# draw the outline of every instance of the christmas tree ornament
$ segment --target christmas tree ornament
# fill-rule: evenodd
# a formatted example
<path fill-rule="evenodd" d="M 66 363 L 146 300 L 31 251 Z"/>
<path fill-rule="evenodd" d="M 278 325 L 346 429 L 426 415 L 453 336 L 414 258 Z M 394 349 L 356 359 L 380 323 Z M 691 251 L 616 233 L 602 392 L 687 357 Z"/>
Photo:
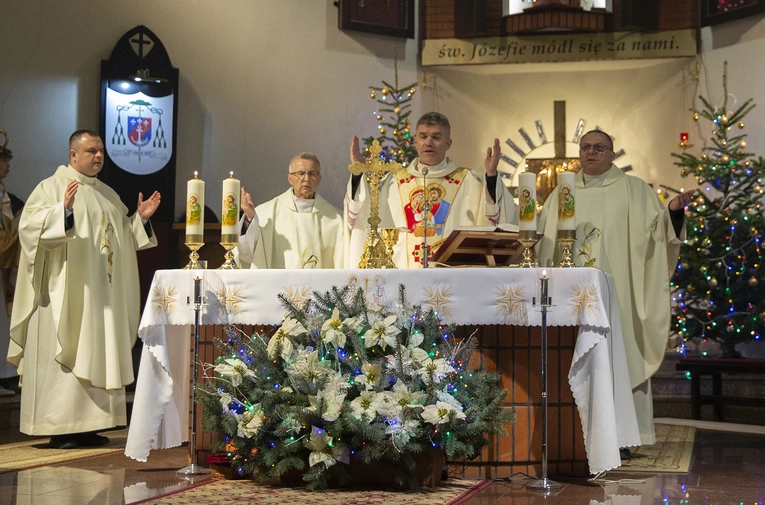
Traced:
<path fill-rule="evenodd" d="M 746 148 L 747 146 L 747 144 L 745 140 L 741 140 L 739 144 L 742 149 Z"/>
<path fill-rule="evenodd" d="M 373 99 L 375 99 L 377 96 L 375 92 L 376 91 L 372 91 L 370 94 L 370 98 Z"/>
<path fill-rule="evenodd" d="M 382 115 L 379 115 L 379 113 L 376 117 L 376 118 L 378 121 L 382 121 L 383 119 Z"/>
<path fill-rule="evenodd" d="M 392 133 L 394 136 L 398 137 L 399 135 L 399 131 L 396 129 L 394 129 Z"/>
<path fill-rule="evenodd" d="M 750 164 L 751 164 L 749 160 L 745 160 L 743 163 L 743 166 L 748 168 L 749 166 L 750 168 Z"/>
<path fill-rule="evenodd" d="M 693 115 L 693 119 L 694 121 L 698 121 L 699 119 L 699 115 L 698 113 L 694 113 Z"/>
<path fill-rule="evenodd" d="M 417 88 L 414 87 L 410 88 L 409 92 L 412 96 L 413 95 L 416 93 L 416 89 Z"/>
<path fill-rule="evenodd" d="M 743 121 L 740 121 L 738 124 L 738 128 L 741 129 L 743 129 L 745 125 Z"/>
<path fill-rule="evenodd" d="M 718 282 L 716 278 L 714 277 L 712 277 L 709 281 L 710 286 L 714 287 L 717 286 Z"/>
<path fill-rule="evenodd" d="M 753 276 L 749 278 L 748 285 L 753 287 L 757 285 L 758 283 L 758 279 L 755 277 Z"/>
<path fill-rule="evenodd" d="M 727 124 L 729 120 L 728 121 L 728 117 L 726 115 L 722 115 L 721 118 L 722 125 L 723 124 Z"/>
<path fill-rule="evenodd" d="M 689 267 L 689 265 L 687 261 L 683 261 L 681 264 L 681 267 L 685 270 L 687 270 Z"/>
<path fill-rule="evenodd" d="M 724 154 L 721 159 L 722 159 L 723 162 L 727 163 L 730 159 L 729 155 L 728 154 Z"/>
<path fill-rule="evenodd" d="M 379 128 L 380 134 L 385 135 L 386 133 L 386 128 L 384 127 Z"/>
<path fill-rule="evenodd" d="M 381 91 L 381 92 L 383 96 L 388 95 L 390 91 L 389 90 L 387 87 L 383 87 Z"/>
<path fill-rule="evenodd" d="M 713 130 L 712 133 L 713 136 L 716 136 L 717 134 L 717 130 Z"/>
<path fill-rule="evenodd" d="M 397 105 L 394 109 L 394 113 L 396 114 L 400 114 L 401 112 L 401 108 L 398 106 Z"/>
<path fill-rule="evenodd" d="M 703 266 L 699 269 L 702 274 L 706 274 L 707 270 L 708 272 L 708 268 L 707 266 Z"/>

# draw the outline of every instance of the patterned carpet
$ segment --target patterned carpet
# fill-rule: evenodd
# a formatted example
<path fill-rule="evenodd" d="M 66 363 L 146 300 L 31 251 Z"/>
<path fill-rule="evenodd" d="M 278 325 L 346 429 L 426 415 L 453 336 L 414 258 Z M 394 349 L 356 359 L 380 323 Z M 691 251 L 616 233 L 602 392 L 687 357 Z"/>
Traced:
<path fill-rule="evenodd" d="M 71 449 L 53 449 L 48 447 L 49 437 L 22 442 L 0 445 L 0 474 L 10 472 L 69 461 L 111 453 L 124 451 L 127 434 L 127 429 L 107 432 L 102 433 L 110 439 L 109 445 L 93 448 Z"/>
<path fill-rule="evenodd" d="M 670 473 L 687 473 L 690 465 L 696 428 L 689 426 L 655 424 L 656 436 L 656 444 L 648 446 L 642 446 L 632 450 L 632 459 L 623 461 L 623 465 L 616 470 L 609 472 Z"/>
<path fill-rule="evenodd" d="M 259 485 L 252 481 L 222 480 L 216 480 L 163 497 L 150 499 L 132 504 L 171 505 L 192 504 L 199 505 L 256 503 L 260 505 L 385 505 L 409 505 L 413 503 L 420 505 L 459 505 L 479 491 L 491 484 L 491 481 L 461 480 L 451 480 L 435 489 L 417 492 L 383 491 L 375 490 L 361 491 L 330 490 L 318 492 L 311 492 L 300 489 Z"/>

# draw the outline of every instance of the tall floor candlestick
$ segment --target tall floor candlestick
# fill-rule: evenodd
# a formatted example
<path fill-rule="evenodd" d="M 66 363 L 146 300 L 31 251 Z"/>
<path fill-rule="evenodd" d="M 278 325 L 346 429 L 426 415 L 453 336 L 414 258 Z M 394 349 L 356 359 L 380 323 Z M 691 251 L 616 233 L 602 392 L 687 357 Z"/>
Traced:
<path fill-rule="evenodd" d="M 542 365 L 541 369 L 542 373 L 542 478 L 528 484 L 527 487 L 534 489 L 549 490 L 562 487 L 560 483 L 551 480 L 547 478 L 548 443 L 547 425 L 548 409 L 547 378 L 547 313 L 548 309 L 551 305 L 551 299 L 549 296 L 549 278 L 546 277 L 546 270 L 543 270 L 540 280 L 541 285 L 540 300 L 540 304 L 542 320 L 541 322 L 542 348 Z"/>
<path fill-rule="evenodd" d="M 193 300 L 187 300 L 188 305 L 193 305 L 193 309 L 195 313 L 194 336 L 194 349 L 191 406 L 192 415 L 190 445 L 190 460 L 191 464 L 177 471 L 177 475 L 188 476 L 206 474 L 211 473 L 209 469 L 197 464 L 196 437 L 197 414 L 196 397 L 196 390 L 198 375 L 198 363 L 199 335 L 201 323 L 201 313 L 204 300 L 202 293 L 202 277 L 196 276 L 193 280 Z"/>

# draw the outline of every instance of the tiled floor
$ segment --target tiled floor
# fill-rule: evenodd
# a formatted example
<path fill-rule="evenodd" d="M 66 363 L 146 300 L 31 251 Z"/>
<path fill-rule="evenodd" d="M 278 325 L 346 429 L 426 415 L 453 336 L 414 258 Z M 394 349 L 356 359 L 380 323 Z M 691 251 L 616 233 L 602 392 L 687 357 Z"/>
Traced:
<path fill-rule="evenodd" d="M 464 505 L 489 505 L 584 504 L 589 505 L 702 504 L 761 505 L 765 500 L 765 434 L 744 433 L 742 429 L 725 432 L 709 430 L 708 426 L 697 431 L 693 460 L 688 474 L 608 474 L 605 479 L 618 482 L 571 480 L 553 475 L 562 485 L 560 489 L 548 494 L 529 490 L 523 480 L 497 481 L 467 501 Z M 178 448 L 152 452 L 147 463 L 136 462 L 118 453 L 51 466 L 0 475 L 0 505 L 25 504 L 35 505 L 126 504 L 188 486 L 193 482 L 177 478 L 176 469 L 187 465 L 187 448 Z"/>

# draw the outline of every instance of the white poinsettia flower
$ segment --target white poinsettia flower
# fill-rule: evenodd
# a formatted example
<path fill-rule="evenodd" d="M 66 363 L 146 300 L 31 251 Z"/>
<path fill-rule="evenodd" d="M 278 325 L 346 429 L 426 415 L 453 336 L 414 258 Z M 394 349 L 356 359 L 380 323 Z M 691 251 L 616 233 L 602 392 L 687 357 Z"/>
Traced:
<path fill-rule="evenodd" d="M 364 326 L 364 322 L 361 318 L 357 317 L 350 317 L 343 320 L 343 325 L 347 328 L 357 333 L 358 333 L 362 330 Z"/>
<path fill-rule="evenodd" d="M 223 413 L 227 413 L 230 411 L 229 406 L 231 402 L 235 400 L 234 399 L 230 394 L 224 392 L 220 394 L 220 402 L 222 406 L 222 411 Z"/>
<path fill-rule="evenodd" d="M 417 391 L 410 391 L 401 380 L 393 386 L 392 390 L 381 393 L 383 400 L 377 408 L 379 413 L 384 416 L 402 416 L 404 409 L 420 407 L 426 402 L 427 394 Z"/>
<path fill-rule="evenodd" d="M 260 404 L 256 404 L 242 414 L 238 418 L 237 435 L 246 438 L 250 438 L 256 434 L 262 425 L 263 421 L 263 418 Z"/>
<path fill-rule="evenodd" d="M 325 321 L 324 322 L 321 329 L 321 335 L 325 340 L 325 342 L 334 344 L 338 348 L 344 348 L 346 341 L 346 335 L 341 329 L 343 325 L 343 321 L 340 320 L 339 312 L 338 308 L 335 308 L 330 318 Z"/>
<path fill-rule="evenodd" d="M 407 347 L 413 362 L 420 366 L 424 360 L 429 358 L 428 352 L 418 346 L 423 342 L 424 338 L 422 333 L 418 332 L 410 335 Z"/>
<path fill-rule="evenodd" d="M 346 394 L 338 394 L 331 392 L 320 391 L 317 395 L 309 395 L 308 397 L 310 406 L 305 409 L 308 411 L 320 415 L 323 419 L 331 422 L 337 420 L 342 411 L 343 404 Z"/>
<path fill-rule="evenodd" d="M 372 391 L 364 391 L 355 399 L 351 403 L 352 412 L 354 417 L 361 420 L 365 420 L 369 422 L 373 421 L 377 413 L 377 407 L 382 401 L 382 396 Z"/>
<path fill-rule="evenodd" d="M 437 398 L 441 401 L 451 406 L 460 412 L 463 412 L 463 405 L 455 398 L 450 394 L 444 390 L 436 392 Z"/>
<path fill-rule="evenodd" d="M 444 358 L 439 358 L 434 360 L 427 358 L 421 363 L 422 367 L 416 371 L 422 377 L 424 381 L 429 383 L 432 379 L 433 383 L 438 383 L 447 375 L 456 371 Z"/>
<path fill-rule="evenodd" d="M 364 386 L 367 391 L 373 389 L 383 377 L 382 370 L 382 366 L 379 364 L 365 363 L 361 368 L 362 373 L 356 376 L 354 380 L 356 383 Z"/>
<path fill-rule="evenodd" d="M 386 423 L 385 434 L 391 436 L 394 447 L 398 444 L 405 445 L 414 434 L 419 426 L 419 422 L 415 420 L 405 420 L 398 416 L 391 416 L 386 419 Z"/>
<path fill-rule="evenodd" d="M 333 438 L 328 436 L 325 430 L 313 426 L 309 440 L 305 446 L 312 451 L 309 455 L 309 465 L 313 466 L 317 464 L 322 463 L 328 468 L 338 462 L 350 464 L 349 451 L 345 444 L 333 444 Z"/>
<path fill-rule="evenodd" d="M 284 360 L 287 360 L 293 351 L 294 347 L 291 337 L 296 337 L 308 332 L 299 321 L 288 317 L 283 322 L 281 326 L 276 333 L 269 341 L 267 348 L 267 352 L 270 359 L 275 359 L 280 354 Z"/>
<path fill-rule="evenodd" d="M 384 349 L 388 346 L 395 347 L 396 343 L 396 336 L 400 333 L 400 329 L 394 325 L 398 316 L 392 315 L 382 320 L 375 321 L 370 329 L 364 334 L 365 346 L 367 348 L 379 345 Z"/>
<path fill-rule="evenodd" d="M 462 412 L 454 408 L 453 406 L 441 401 L 437 401 L 435 405 L 429 405 L 425 406 L 421 414 L 423 421 L 436 425 L 449 422 L 453 412 L 454 419 L 465 419 L 466 415 Z"/>
<path fill-rule="evenodd" d="M 238 359 L 233 358 L 228 358 L 216 366 L 214 370 L 223 376 L 229 378 L 234 387 L 238 387 L 242 382 L 243 377 L 255 378 L 256 376 L 254 372 L 250 369 L 246 363 Z"/>
<path fill-rule="evenodd" d="M 318 388 L 318 384 L 323 383 L 326 377 L 333 373 L 327 361 L 321 361 L 318 351 L 308 352 L 304 350 L 298 350 L 295 355 L 295 359 L 285 370 L 290 377 L 293 385 L 301 392 L 314 392 Z"/>

